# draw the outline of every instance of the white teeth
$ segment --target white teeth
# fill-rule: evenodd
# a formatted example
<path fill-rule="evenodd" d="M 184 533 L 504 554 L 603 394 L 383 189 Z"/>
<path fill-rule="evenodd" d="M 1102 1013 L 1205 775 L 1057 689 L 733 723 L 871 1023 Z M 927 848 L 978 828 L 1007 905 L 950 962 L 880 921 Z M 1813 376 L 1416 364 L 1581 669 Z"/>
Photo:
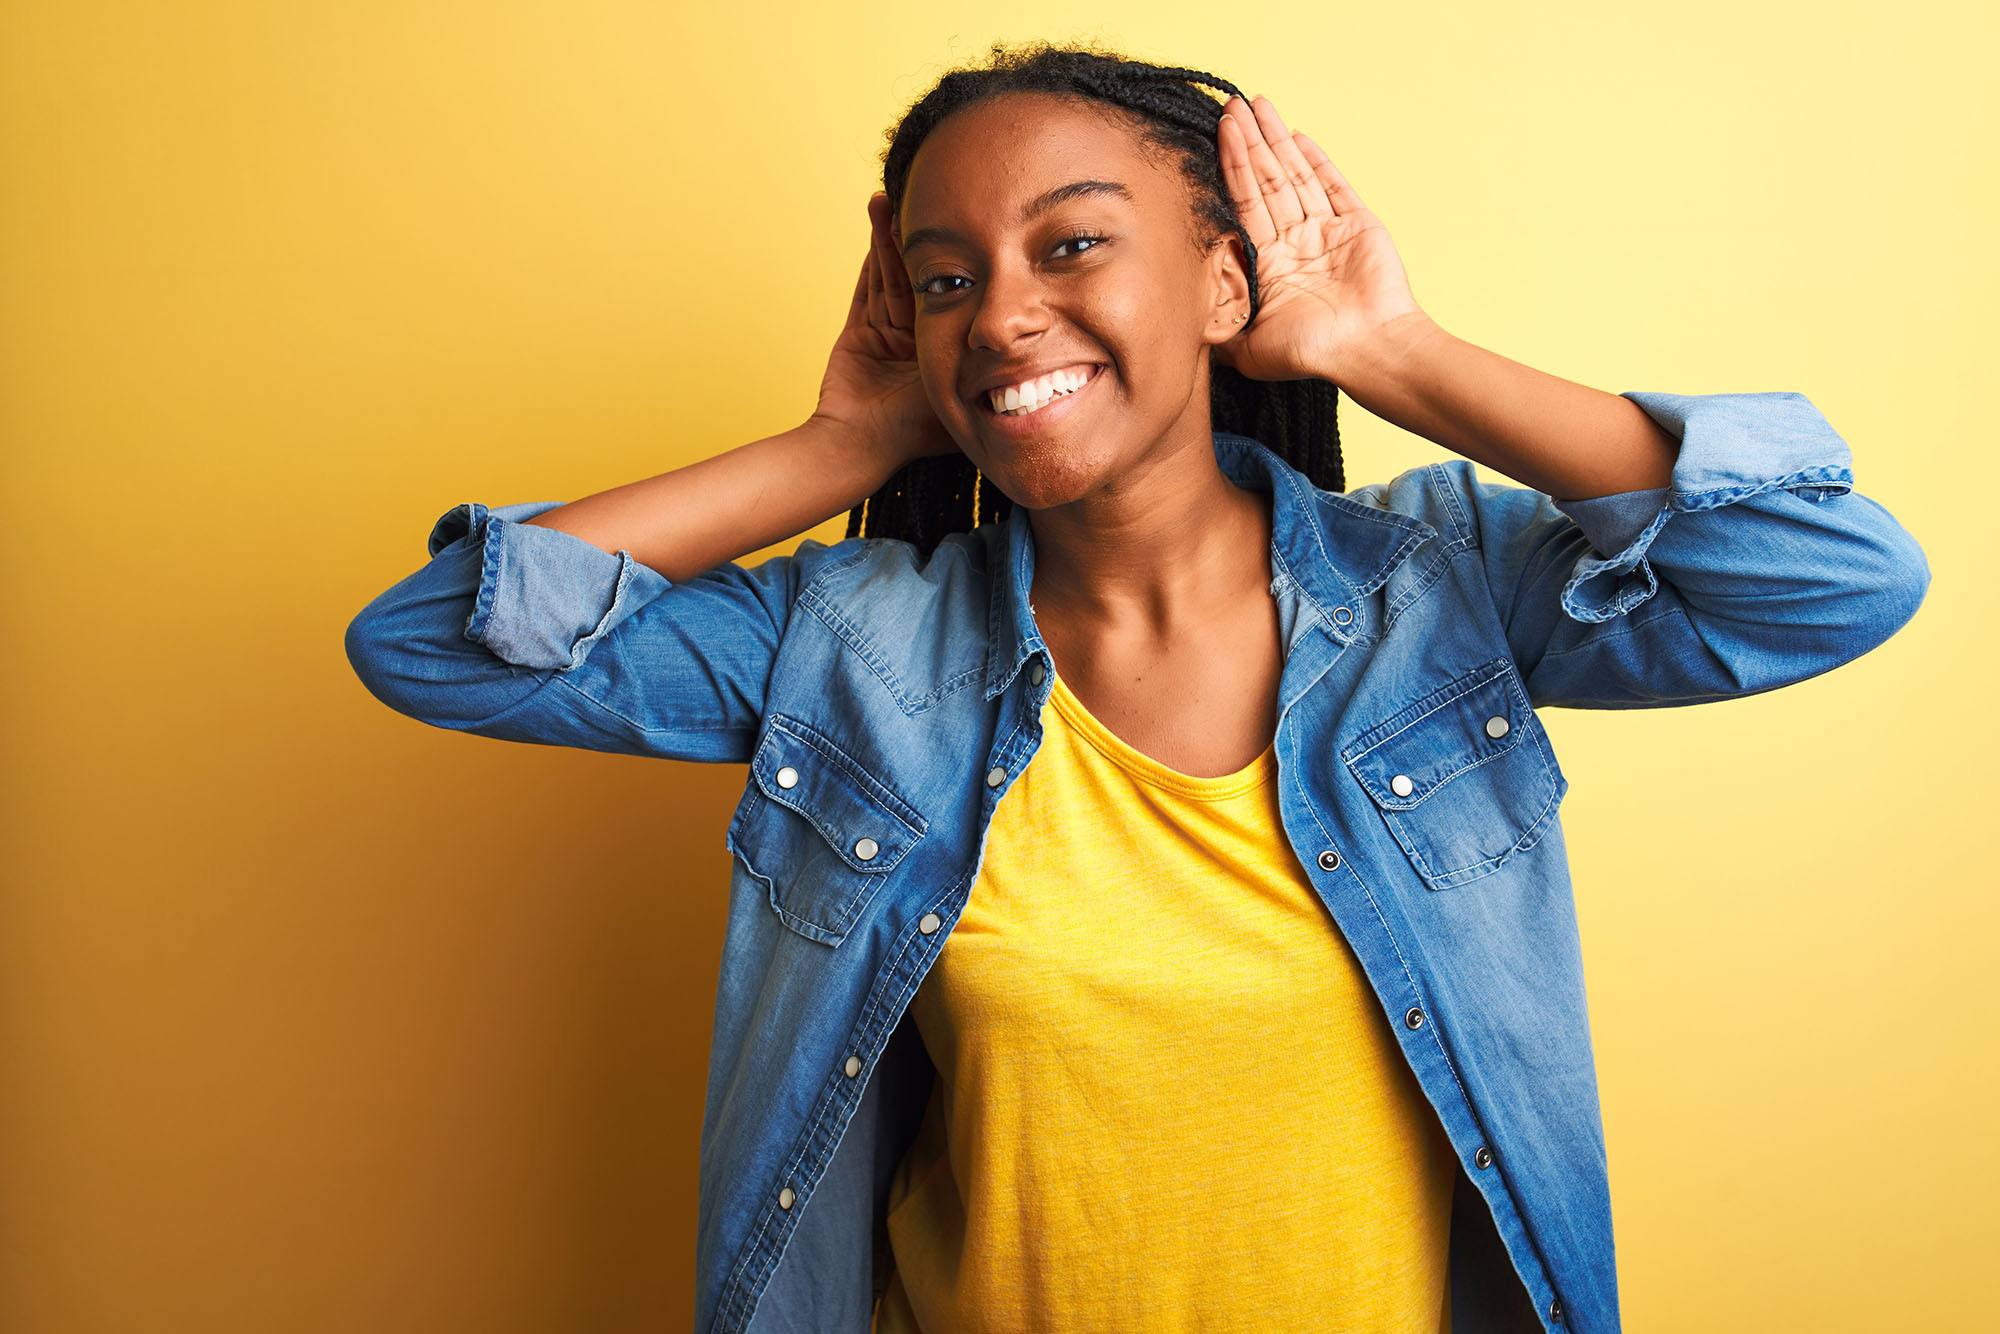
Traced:
<path fill-rule="evenodd" d="M 1025 415 L 1053 400 L 1083 387 L 1090 377 L 1087 368 L 1057 370 L 1036 380 L 998 390 L 989 391 L 989 398 L 996 412 L 1005 415 Z"/>

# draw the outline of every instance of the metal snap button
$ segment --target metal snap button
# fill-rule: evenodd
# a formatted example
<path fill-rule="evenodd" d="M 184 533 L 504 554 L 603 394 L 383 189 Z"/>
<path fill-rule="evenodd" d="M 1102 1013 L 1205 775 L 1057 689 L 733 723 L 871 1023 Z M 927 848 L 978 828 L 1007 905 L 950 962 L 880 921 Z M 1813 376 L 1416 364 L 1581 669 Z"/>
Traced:
<path fill-rule="evenodd" d="M 1405 1019 L 1406 1025 L 1413 1030 L 1421 1028 L 1424 1021 L 1424 1015 L 1419 1007 L 1412 1007 L 1406 1012 Z"/>
<path fill-rule="evenodd" d="M 788 789 L 795 787 L 799 780 L 799 775 L 797 770 L 789 765 L 778 769 L 776 776 L 776 781 L 781 788 Z"/>
<path fill-rule="evenodd" d="M 1042 662 L 1036 661 L 1030 666 L 1029 675 L 1032 684 L 1039 685 L 1044 681 L 1046 673 Z"/>
<path fill-rule="evenodd" d="M 1328 849 L 1319 853 L 1317 861 L 1322 870 L 1332 871 L 1339 867 L 1341 859 L 1336 850 Z"/>
<path fill-rule="evenodd" d="M 1493 1161 L 1493 1155 L 1489 1147 L 1482 1145 L 1476 1150 L 1474 1157 L 1475 1166 L 1482 1170 L 1490 1167 Z"/>
<path fill-rule="evenodd" d="M 1563 1318 L 1563 1309 L 1559 1297 L 1552 1299 L 1549 1310 L 1549 1316 L 1552 1321 L 1561 1322 Z"/>
<path fill-rule="evenodd" d="M 1412 793 L 1414 786 L 1413 782 L 1407 775 L 1397 774 L 1391 778 L 1389 786 L 1394 794 L 1399 797 L 1407 797 Z"/>
<path fill-rule="evenodd" d="M 1332 614 L 1335 622 L 1340 625 L 1348 625 L 1353 619 L 1353 614 L 1350 608 L 1343 605 L 1335 608 Z"/>
<path fill-rule="evenodd" d="M 989 788 L 996 788 L 1004 782 L 1008 774 L 1004 767 L 996 766 L 989 770 L 985 778 L 986 784 Z"/>
<path fill-rule="evenodd" d="M 1490 738 L 1499 738 L 1505 736 L 1510 729 L 1510 724 L 1507 718 L 1503 716 L 1493 716 L 1486 721 L 1485 729 Z"/>
<path fill-rule="evenodd" d="M 791 1209 L 796 1199 L 795 1192 L 789 1187 L 784 1187 L 779 1194 L 778 1201 L 781 1208 L 787 1210 Z"/>
<path fill-rule="evenodd" d="M 871 838 L 864 837 L 857 841 L 853 848 L 854 854 L 859 860 L 866 861 L 875 857 L 879 851 L 879 846 L 876 841 Z"/>
<path fill-rule="evenodd" d="M 862 1063 L 858 1057 L 850 1056 L 845 1063 L 844 1068 L 845 1074 L 851 1078 L 857 1076 L 861 1071 Z"/>
<path fill-rule="evenodd" d="M 920 932 L 926 935 L 933 934 L 941 927 L 941 918 L 935 912 L 928 912 L 920 919 L 919 926 Z"/>

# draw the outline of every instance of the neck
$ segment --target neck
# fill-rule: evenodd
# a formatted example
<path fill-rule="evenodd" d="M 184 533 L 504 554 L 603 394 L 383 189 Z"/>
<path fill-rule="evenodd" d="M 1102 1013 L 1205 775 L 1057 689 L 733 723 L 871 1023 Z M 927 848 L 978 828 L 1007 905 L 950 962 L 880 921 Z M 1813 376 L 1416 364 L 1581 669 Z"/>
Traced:
<path fill-rule="evenodd" d="M 1074 502 L 1029 514 L 1035 548 L 1032 599 L 1039 618 L 1054 617 L 1091 639 L 1105 634 L 1164 640 L 1211 623 L 1215 610 L 1266 590 L 1270 577 L 1271 508 L 1268 496 L 1236 485 L 1219 468 L 1205 416 L 1200 428 L 1174 449 L 1156 452 L 1128 475 Z"/>

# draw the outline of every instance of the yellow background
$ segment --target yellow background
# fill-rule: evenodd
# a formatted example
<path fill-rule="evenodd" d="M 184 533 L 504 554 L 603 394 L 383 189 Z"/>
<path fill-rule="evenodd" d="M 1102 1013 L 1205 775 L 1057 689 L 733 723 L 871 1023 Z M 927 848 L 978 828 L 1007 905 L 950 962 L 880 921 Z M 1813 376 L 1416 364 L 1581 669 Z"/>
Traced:
<path fill-rule="evenodd" d="M 1531 365 L 1608 390 L 1805 392 L 1852 444 L 1859 487 L 1922 541 L 1936 578 L 1917 619 L 1881 649 L 1832 674 L 1765 696 L 1681 711 L 1544 714 L 1561 748 L 1628 1326 L 1632 1331 L 1985 1329 L 1996 1176 L 1994 780 L 1993 426 L 1996 44 L 1991 5 L 1376 5 L 1014 4 L 1003 21 L 940 5 L 61 2 L 0 10 L 0 549 L 7 589 L 0 939 L 0 1327 L 10 1331 L 533 1331 L 685 1328 L 691 1309 L 697 1144 L 728 866 L 721 835 L 745 772 L 499 743 L 430 729 L 381 707 L 351 674 L 341 636 L 360 606 L 423 562 L 431 521 L 459 501 L 571 500 L 797 424 L 808 412 L 859 261 L 883 128 L 941 72 L 1002 38 L 1093 36 L 1263 92 L 1330 152 L 1397 239 L 1418 298 L 1446 329 Z M 1342 409 L 1351 485 L 1448 455 L 1347 404 Z"/>

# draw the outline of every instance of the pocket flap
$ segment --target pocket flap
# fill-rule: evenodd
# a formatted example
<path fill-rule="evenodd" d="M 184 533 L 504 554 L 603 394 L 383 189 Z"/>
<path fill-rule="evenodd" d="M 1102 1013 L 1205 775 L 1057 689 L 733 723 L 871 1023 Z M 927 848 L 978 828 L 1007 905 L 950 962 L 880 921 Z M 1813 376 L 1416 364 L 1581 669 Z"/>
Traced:
<path fill-rule="evenodd" d="M 850 869 L 867 874 L 891 870 L 927 830 L 923 817 L 881 783 L 867 774 L 830 740 L 798 720 L 775 714 L 769 717 L 766 736 L 752 757 L 752 778 L 765 796 L 805 818 Z"/>
<path fill-rule="evenodd" d="M 1423 698 L 1355 739 L 1347 748 L 1346 763 L 1373 800 L 1385 811 L 1411 811 L 1463 774 L 1508 754 L 1529 734 L 1527 696 L 1517 687 L 1509 658 L 1501 658 L 1485 664 L 1441 690 Z"/>

